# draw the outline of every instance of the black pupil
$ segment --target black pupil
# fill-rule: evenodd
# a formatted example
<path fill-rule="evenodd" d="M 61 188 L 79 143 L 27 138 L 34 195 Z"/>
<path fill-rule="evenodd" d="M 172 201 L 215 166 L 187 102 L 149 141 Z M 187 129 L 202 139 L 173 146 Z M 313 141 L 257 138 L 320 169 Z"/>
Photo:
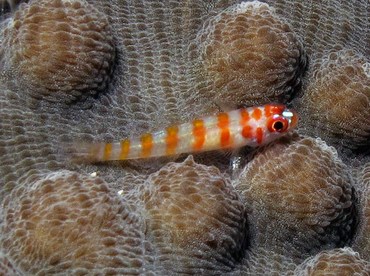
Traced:
<path fill-rule="evenodd" d="M 277 131 L 281 131 L 283 129 L 284 125 L 281 121 L 278 121 L 274 123 L 274 129 Z"/>

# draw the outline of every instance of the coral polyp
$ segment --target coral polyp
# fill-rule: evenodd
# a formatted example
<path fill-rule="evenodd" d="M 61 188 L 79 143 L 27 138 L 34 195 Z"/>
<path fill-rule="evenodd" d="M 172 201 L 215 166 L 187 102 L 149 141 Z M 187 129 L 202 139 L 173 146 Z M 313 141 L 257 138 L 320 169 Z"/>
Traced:
<path fill-rule="evenodd" d="M 216 101 L 221 102 L 225 101 L 236 104 L 252 105 L 276 101 L 284 102 L 292 98 L 299 89 L 301 84 L 302 76 L 306 69 L 307 59 L 302 43 L 287 23 L 276 14 L 273 8 L 259 2 L 246 2 L 233 6 L 206 20 L 198 35 L 198 42 L 200 46 L 200 55 L 202 59 L 203 73 L 212 84 L 211 87 Z"/>
<path fill-rule="evenodd" d="M 365 149 L 370 147 L 370 76 L 367 68 L 369 65 L 365 57 L 348 50 L 343 50 L 338 52 L 334 52 L 323 58 L 322 62 L 317 62 L 314 66 L 312 79 L 305 92 L 298 104 L 300 112 L 304 115 L 302 125 L 310 135 L 320 135 L 329 142 L 343 148 L 348 148 L 354 150 Z"/>
<path fill-rule="evenodd" d="M 355 250 L 357 250 L 363 258 L 370 262 L 370 164 L 368 161 L 365 165 L 359 168 L 356 174 L 357 178 L 358 187 L 360 191 L 360 212 L 362 219 L 360 223 L 357 236 L 353 246 Z"/>
<path fill-rule="evenodd" d="M 152 240 L 163 260 L 160 265 L 177 272 L 185 272 L 189 274 L 227 272 L 234 268 L 243 254 L 246 245 L 247 237 L 246 211 L 236 192 L 232 187 L 229 179 L 225 178 L 215 167 L 210 167 L 194 163 L 193 157 L 189 157 L 182 163 L 172 163 L 165 166 L 149 177 L 141 194 L 147 219 L 147 227 L 149 239 Z"/>
<path fill-rule="evenodd" d="M 14 73 L 21 76 L 20 83 L 30 94 L 34 98 L 60 103 L 69 103 L 101 92 L 107 87 L 113 67 L 115 48 L 109 24 L 106 16 L 91 5 L 83 1 L 44 0 L 40 1 L 32 1 L 28 4 L 21 4 L 13 16 L 2 29 L 3 42 L 2 59 L 7 61 L 2 64 L 2 70 L 8 73 L 10 77 L 15 77 Z"/>
<path fill-rule="evenodd" d="M 142 226 L 139 219 L 131 214 L 130 207 L 121 201 L 118 195 L 112 193 L 104 181 L 98 178 L 80 176 L 76 173 L 63 171 L 48 175 L 43 178 L 16 189 L 5 199 L 2 205 L 4 220 L 1 230 L 0 244 L 21 270 L 32 274 L 67 273 L 85 273 L 95 271 L 113 271 L 125 274 L 132 269 L 141 269 L 143 252 L 129 246 L 141 246 L 142 233 L 139 231 Z"/>
<path fill-rule="evenodd" d="M 355 252 L 350 248 L 346 247 L 347 248 L 336 249 L 324 251 L 321 252 L 315 256 L 305 261 L 296 271 L 300 273 L 300 275 L 366 275 L 370 273 L 370 263 L 365 260 L 360 258 L 359 254 Z"/>
<path fill-rule="evenodd" d="M 247 205 L 252 211 L 251 216 L 252 247 L 263 247 L 276 248 L 277 252 L 286 251 L 286 255 L 295 258 L 302 258 L 323 249 L 350 244 L 356 227 L 357 213 L 355 204 L 356 200 L 351 177 L 348 170 L 338 157 L 334 149 L 329 147 L 319 139 L 291 137 L 277 142 L 273 145 L 259 151 L 252 161 L 246 165 L 236 184 L 236 188 L 244 197 Z"/>

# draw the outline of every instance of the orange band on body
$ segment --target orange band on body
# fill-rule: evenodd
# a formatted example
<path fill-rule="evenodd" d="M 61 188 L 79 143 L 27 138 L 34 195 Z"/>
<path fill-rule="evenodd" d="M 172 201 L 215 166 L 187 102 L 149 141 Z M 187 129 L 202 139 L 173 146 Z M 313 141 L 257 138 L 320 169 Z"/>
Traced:
<path fill-rule="evenodd" d="M 176 151 L 177 146 L 179 141 L 178 134 L 178 126 L 167 127 L 167 134 L 165 142 L 166 142 L 166 154 L 169 155 L 173 155 Z"/>
<path fill-rule="evenodd" d="M 112 151 L 112 145 L 111 143 L 107 143 L 106 145 L 105 143 L 104 150 L 103 160 L 110 160 L 111 155 Z"/>
<path fill-rule="evenodd" d="M 248 111 L 245 109 L 240 109 L 240 124 L 242 127 L 248 124 L 249 123 L 250 117 Z"/>
<path fill-rule="evenodd" d="M 229 115 L 226 113 L 221 113 L 217 115 L 218 121 L 218 126 L 220 130 L 220 143 L 221 147 L 229 147 L 231 144 L 231 138 L 229 126 Z"/>
<path fill-rule="evenodd" d="M 146 157 L 150 157 L 153 146 L 153 139 L 152 134 L 148 133 L 141 135 L 141 156 L 145 158 Z"/>
<path fill-rule="evenodd" d="M 130 141 L 127 139 L 120 141 L 120 147 L 121 149 L 120 154 L 120 158 L 118 159 L 122 160 L 126 159 L 128 155 L 130 148 Z"/>
<path fill-rule="evenodd" d="M 201 151 L 205 142 L 206 133 L 206 129 L 204 125 L 204 121 L 199 119 L 193 121 L 193 131 L 194 141 L 192 146 L 195 151 Z"/>
<path fill-rule="evenodd" d="M 248 110 L 243 108 L 243 109 L 240 110 L 240 124 L 242 128 L 241 134 L 244 138 L 249 139 L 253 138 L 253 136 L 252 127 L 249 125 L 250 117 Z"/>

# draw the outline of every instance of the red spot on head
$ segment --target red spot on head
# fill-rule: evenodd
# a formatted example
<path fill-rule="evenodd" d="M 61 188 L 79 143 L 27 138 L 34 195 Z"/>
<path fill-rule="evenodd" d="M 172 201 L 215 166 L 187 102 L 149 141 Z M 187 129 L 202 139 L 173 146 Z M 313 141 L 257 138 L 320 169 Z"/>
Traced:
<path fill-rule="evenodd" d="M 281 104 L 268 104 L 264 106 L 265 116 L 268 117 L 275 114 L 282 114 L 282 112 L 287 108 L 283 105 Z"/>
<path fill-rule="evenodd" d="M 260 120 L 262 116 L 262 112 L 260 108 L 255 108 L 252 113 L 251 115 L 254 119 L 258 121 L 259 120 Z"/>

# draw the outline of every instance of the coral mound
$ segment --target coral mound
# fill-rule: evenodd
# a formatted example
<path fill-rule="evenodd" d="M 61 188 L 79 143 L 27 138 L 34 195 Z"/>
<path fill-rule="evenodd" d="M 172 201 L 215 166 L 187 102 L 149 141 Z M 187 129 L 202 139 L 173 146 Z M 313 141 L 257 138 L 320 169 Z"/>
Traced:
<path fill-rule="evenodd" d="M 338 146 L 356 150 L 361 149 L 363 150 L 370 147 L 370 83 L 369 64 L 364 57 L 349 50 L 343 50 L 338 52 L 333 52 L 321 61 L 316 63 L 313 67 L 313 74 L 312 79 L 298 105 L 299 110 L 302 115 L 301 127 L 310 135 L 318 135 L 330 143 Z"/>
<path fill-rule="evenodd" d="M 1 57 L 3 61 L 3 69 L 14 78 L 20 78 L 21 84 L 28 88 L 27 90 L 33 98 L 62 103 L 67 103 L 93 95 L 106 89 L 112 69 L 115 53 L 113 39 L 107 18 L 93 6 L 84 1 L 74 0 L 70 1 L 62 0 L 42 0 L 21 4 L 14 16 L 7 24 L 2 32 L 3 37 Z"/>
<path fill-rule="evenodd" d="M 0 274 L 21 275 L 221 275 L 288 275 L 327 274 L 329 269 L 340 275 L 342 265 L 344 273 L 368 274 L 370 221 L 369 192 L 369 90 L 370 0 L 294 1 L 290 0 L 237 1 L 181 0 L 162 1 L 82 0 L 0 0 L 0 4 L 9 3 L 0 14 Z M 97 163 L 71 162 L 67 144 L 110 142 L 161 130 L 172 124 L 191 123 L 195 118 L 208 116 L 241 105 L 255 105 L 273 101 L 283 102 L 300 114 L 297 132 L 263 148 L 252 151 L 248 148 L 239 149 L 238 156 L 224 151 L 175 156 L 156 159 Z M 189 141 L 195 136 L 188 130 Z"/>
<path fill-rule="evenodd" d="M 273 8 L 258 1 L 245 2 L 231 7 L 208 19 L 199 33 L 198 38 L 200 45 L 200 54 L 202 59 L 204 73 L 212 84 L 212 89 L 215 93 L 215 102 L 222 102 L 226 101 L 239 104 L 254 105 L 276 101 L 286 101 L 291 98 L 300 87 L 301 79 L 306 67 L 306 56 L 301 43 L 290 27 L 280 17 L 276 15 Z"/>
<path fill-rule="evenodd" d="M 360 192 L 360 212 L 362 220 L 359 223 L 359 228 L 357 236 L 353 246 L 355 250 L 359 252 L 363 258 L 370 262 L 370 161 L 358 170 L 357 176 L 358 188 Z"/>
<path fill-rule="evenodd" d="M 10 275 L 15 276 L 22 275 L 22 274 L 11 262 L 1 251 L 0 253 L 0 275 Z"/>
<path fill-rule="evenodd" d="M 296 274 L 304 276 L 308 275 L 337 276 L 355 275 L 359 276 L 364 275 L 370 275 L 370 263 L 360 258 L 359 253 L 354 252 L 351 248 L 347 247 L 346 248 L 323 251 L 311 258 L 310 258 L 297 268 Z"/>
<path fill-rule="evenodd" d="M 3 202 L 1 216 L 4 220 L 1 230 L 0 244 L 7 252 L 17 266 L 23 270 L 33 274 L 67 273 L 90 273 L 94 271 L 99 271 L 103 273 L 119 273 L 124 274 L 139 270 L 143 263 L 142 236 L 138 219 L 131 213 L 130 209 L 117 195 L 111 193 L 102 179 L 83 176 L 74 173 L 63 171 L 48 175 L 41 179 L 15 189 Z"/>
<path fill-rule="evenodd" d="M 283 254 L 272 251 L 262 247 L 257 249 L 253 250 L 253 252 L 249 252 L 244 260 L 243 264 L 238 272 L 237 272 L 232 275 L 292 275 L 297 266 L 295 265 L 293 260 L 289 257 Z"/>
<path fill-rule="evenodd" d="M 334 148 L 329 147 L 320 139 L 292 137 L 287 137 L 269 146 L 260 151 L 250 163 L 248 163 L 237 182 L 237 189 L 244 197 L 252 212 L 250 225 L 252 238 L 251 237 L 252 248 L 269 246 L 278 252 L 282 251 L 288 256 L 300 259 L 323 249 L 346 245 L 351 242 L 356 223 L 357 216 L 354 201 L 353 184 L 348 170 L 338 157 Z"/>
<path fill-rule="evenodd" d="M 183 163 L 170 163 L 151 175 L 145 183 L 142 195 L 147 215 L 147 231 L 149 239 L 157 246 L 161 261 L 160 265 L 180 273 L 194 274 L 203 273 L 212 273 L 224 271 L 228 271 L 235 266 L 243 255 L 246 243 L 247 235 L 245 209 L 236 192 L 231 185 L 229 180 L 215 168 L 197 164 L 193 160 L 191 155 Z"/>

